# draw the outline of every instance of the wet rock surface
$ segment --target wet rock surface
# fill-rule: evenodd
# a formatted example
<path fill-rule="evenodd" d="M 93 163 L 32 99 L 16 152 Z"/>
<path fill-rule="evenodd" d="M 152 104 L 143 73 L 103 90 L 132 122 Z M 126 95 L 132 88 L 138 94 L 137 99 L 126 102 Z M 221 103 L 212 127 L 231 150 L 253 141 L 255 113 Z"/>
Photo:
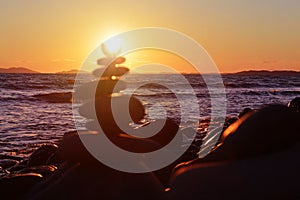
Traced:
<path fill-rule="evenodd" d="M 44 145 L 40 147 L 40 148 L 30 155 L 27 165 L 30 166 L 46 165 L 48 161 L 49 158 L 57 151 L 58 147 L 55 145 Z"/>
<path fill-rule="evenodd" d="M 281 199 L 285 198 L 290 199 L 297 199 L 299 196 L 297 190 L 298 181 L 300 177 L 298 171 L 300 164 L 299 154 L 300 140 L 299 129 L 300 131 L 300 116 L 285 106 L 281 105 L 275 105 L 271 106 L 266 106 L 262 109 L 250 115 L 242 117 L 227 128 L 223 134 L 220 145 L 203 159 L 196 159 L 189 162 L 183 163 L 176 167 L 172 176 L 170 185 L 171 189 L 169 193 L 171 199 L 193 198 L 192 196 L 201 196 L 202 198 L 217 199 L 223 198 L 228 199 Z M 197 181 L 192 184 L 186 184 L 195 180 L 202 180 Z"/>

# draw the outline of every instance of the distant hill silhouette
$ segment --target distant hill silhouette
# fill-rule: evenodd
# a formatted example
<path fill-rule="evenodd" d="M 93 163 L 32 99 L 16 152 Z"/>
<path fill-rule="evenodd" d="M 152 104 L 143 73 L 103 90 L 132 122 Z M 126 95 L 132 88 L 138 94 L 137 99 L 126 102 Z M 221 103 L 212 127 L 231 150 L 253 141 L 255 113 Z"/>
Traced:
<path fill-rule="evenodd" d="M 300 76 L 300 71 L 284 70 L 277 70 L 273 71 L 263 70 L 248 70 L 246 71 L 242 71 L 234 73 L 224 73 L 227 74 L 246 75 L 252 75 L 271 76 L 277 76 L 275 75 L 282 76 Z M 24 67 L 12 67 L 10 68 L 0 68 L 0 73 L 26 73 L 30 74 L 41 73 Z M 78 69 L 73 69 L 71 70 L 58 72 L 54 74 L 69 74 L 86 73 L 90 73 L 86 71 L 76 70 Z"/>
<path fill-rule="evenodd" d="M 0 68 L 0 73 L 25 73 L 29 74 L 32 73 L 39 73 L 39 72 L 32 70 L 29 69 L 24 67 L 12 67 L 10 68 Z"/>
<path fill-rule="evenodd" d="M 275 76 L 273 75 L 277 76 L 275 75 L 282 76 L 300 76 L 300 71 L 295 71 L 281 70 L 283 71 L 279 70 L 275 71 L 261 70 L 250 70 L 246 71 L 243 71 L 235 73 L 232 74 L 243 75 L 259 75 L 266 76 L 270 75 Z"/>
<path fill-rule="evenodd" d="M 58 72 L 55 74 L 71 74 L 84 73 L 88 73 L 88 72 L 80 70 L 74 69 L 71 70 Z"/>

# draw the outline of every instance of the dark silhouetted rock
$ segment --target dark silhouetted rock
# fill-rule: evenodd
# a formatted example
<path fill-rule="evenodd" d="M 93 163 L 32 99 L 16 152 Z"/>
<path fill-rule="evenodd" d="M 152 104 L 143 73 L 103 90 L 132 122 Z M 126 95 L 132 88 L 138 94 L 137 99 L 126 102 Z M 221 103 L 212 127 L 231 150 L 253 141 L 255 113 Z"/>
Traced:
<path fill-rule="evenodd" d="M 0 165 L 0 178 L 4 176 L 9 174 L 10 172 L 8 170 L 4 170 Z"/>
<path fill-rule="evenodd" d="M 144 118 L 145 112 L 144 106 L 142 104 L 139 100 L 132 96 L 131 97 L 126 95 L 121 95 L 119 96 L 114 96 L 112 97 L 108 96 L 104 96 L 100 98 L 95 101 L 95 106 L 94 108 L 92 102 L 89 102 L 83 105 L 79 108 L 79 114 L 89 119 L 97 120 L 97 118 L 100 123 L 102 129 L 111 131 L 115 129 L 118 133 L 120 130 L 116 124 L 111 107 L 112 102 L 117 112 L 123 123 L 128 125 L 132 121 L 137 123 Z M 128 112 L 128 108 L 130 116 L 123 115 Z M 129 101 L 129 106 L 127 105 Z"/>
<path fill-rule="evenodd" d="M 115 117 L 112 112 L 112 104 L 114 109 L 114 110 L 118 116 L 124 123 L 128 123 L 133 122 L 137 123 L 142 119 L 143 119 L 145 115 L 145 111 L 144 107 L 140 101 L 134 97 L 125 95 L 121 95 L 119 96 L 112 97 L 106 98 L 100 98 L 96 101 L 95 102 L 95 107 L 98 121 L 100 122 L 101 127 L 105 126 L 106 125 L 110 126 L 115 124 L 111 124 L 110 122 L 114 121 Z M 124 114 L 129 112 L 130 116 Z"/>
<path fill-rule="evenodd" d="M 249 116 L 237 129 L 233 134 L 229 134 L 221 147 L 223 155 L 229 159 L 231 158 L 236 159 L 240 159 L 242 158 L 262 155 L 284 150 L 293 146 L 300 142 L 300 136 L 299 132 L 300 128 L 300 119 L 285 106 L 277 105 L 269 106 Z"/>
<path fill-rule="evenodd" d="M 13 173 L 22 169 L 23 169 L 27 167 L 27 162 L 29 161 L 26 159 L 20 161 L 18 161 L 20 162 L 15 165 L 7 169 L 9 172 Z"/>
<path fill-rule="evenodd" d="M 36 184 L 42 180 L 42 175 L 34 173 L 28 173 L 26 174 L 14 174 L 8 175 L 0 179 L 1 197 L 9 197 L 9 199 L 19 199 L 24 195 Z"/>
<path fill-rule="evenodd" d="M 105 68 L 99 68 L 93 71 L 93 75 L 97 77 L 103 77 L 101 78 L 107 77 L 111 77 L 112 75 L 115 76 L 122 76 L 130 71 L 129 70 L 129 69 L 125 67 L 113 67 L 115 68 L 110 68 L 109 70 Z"/>
<path fill-rule="evenodd" d="M 115 57 L 117 58 L 111 57 L 103 57 L 105 58 L 101 58 L 97 60 L 97 64 L 99 65 L 106 66 L 110 67 L 108 66 L 115 66 L 115 65 L 124 63 L 126 61 L 125 57 Z"/>
<path fill-rule="evenodd" d="M 236 160 L 259 156 L 285 150 L 285 149 L 290 148 L 300 142 L 300 135 L 298 132 L 300 124 L 300 119 L 297 114 L 290 111 L 286 106 L 278 105 L 274 105 L 272 106 L 268 106 L 252 114 L 248 113 L 230 126 L 223 132 L 221 140 L 222 144 L 215 150 L 202 159 L 196 160 L 193 162 L 221 161 Z"/>
<path fill-rule="evenodd" d="M 238 118 L 240 118 L 246 114 L 254 111 L 253 110 L 253 109 L 247 107 L 245 108 L 244 108 L 242 112 L 238 115 Z"/>
<path fill-rule="evenodd" d="M 300 97 L 298 97 L 294 98 L 291 102 L 289 102 L 288 106 L 292 111 L 300 113 Z"/>
<path fill-rule="evenodd" d="M 7 155 L 0 155 L 0 160 L 5 159 L 10 159 L 20 161 L 24 159 L 22 157 Z"/>
<path fill-rule="evenodd" d="M 83 144 L 77 132 L 71 132 L 65 134 L 62 141 L 60 142 L 59 147 L 57 153 L 48 161 L 52 164 L 61 163 L 65 161 L 70 161 L 74 163 L 78 162 L 84 165 L 89 165 L 87 166 L 93 167 L 98 166 L 98 168 L 107 168 L 90 154 Z M 152 140 L 146 139 L 139 139 L 126 134 L 118 134 L 114 132 L 114 136 L 109 137 L 113 143 L 119 147 L 124 149 L 128 151 L 139 153 L 150 152 L 154 151 L 162 147 L 161 145 L 156 142 Z M 79 133 L 84 135 L 84 137 L 97 138 L 96 134 L 86 131 L 82 131 Z"/>
<path fill-rule="evenodd" d="M 0 165 L 3 169 L 7 169 L 14 166 L 19 163 L 18 161 L 11 159 L 3 159 L 1 160 L 0 161 Z"/>
<path fill-rule="evenodd" d="M 253 199 L 258 197 L 264 199 L 295 199 L 299 197 L 298 186 L 300 161 L 299 157 L 300 149 L 300 136 L 299 132 L 300 128 L 299 117 L 287 107 L 279 105 L 275 105 L 266 107 L 251 115 L 247 114 L 228 127 L 224 133 L 222 145 L 202 159 L 197 159 L 187 163 L 183 163 L 175 168 L 176 170 L 172 177 L 170 185 L 171 189 L 169 193 L 171 199 L 191 198 L 194 196 L 200 196 L 204 199 Z"/>
<path fill-rule="evenodd" d="M 234 117 L 227 117 L 225 120 L 224 126 L 223 127 L 223 131 L 226 129 L 232 124 L 237 121 L 238 118 Z M 241 117 L 240 115 L 239 117 Z"/>
<path fill-rule="evenodd" d="M 27 196 L 30 200 L 60 199 L 59 200 L 71 199 L 75 200 L 88 199 L 150 199 L 160 199 L 163 195 L 163 189 L 160 183 L 152 173 L 138 174 L 124 173 L 110 169 L 107 171 L 103 171 L 96 168 L 87 168 L 79 164 L 75 164 L 62 170 L 59 170 L 49 177 L 48 180 L 42 182 L 34 187 Z"/>
<path fill-rule="evenodd" d="M 48 176 L 54 172 L 56 169 L 57 171 L 57 167 L 53 165 L 39 165 L 41 166 L 28 167 L 18 171 L 19 172 L 15 172 L 18 174 L 22 174 L 33 173 L 40 174 L 44 177 Z"/>
<path fill-rule="evenodd" d="M 29 159 L 28 160 L 28 166 L 35 166 L 42 165 L 46 165 L 49 158 L 57 151 L 58 147 L 55 145 L 43 145 L 30 155 Z"/>
<path fill-rule="evenodd" d="M 299 186 L 300 172 L 299 174 L 300 162 L 299 156 L 300 150 L 300 146 L 299 144 L 291 148 L 272 154 L 265 155 L 257 157 L 234 161 L 210 162 L 194 163 L 180 169 L 172 176 L 170 186 L 171 189 L 168 194 L 169 199 L 193 199 L 201 196 L 201 199 L 271 199 L 299 199 Z"/>
<path fill-rule="evenodd" d="M 139 135 L 139 133 L 142 133 L 146 131 L 148 132 L 148 131 L 152 133 L 155 129 L 155 127 L 162 127 L 155 135 L 148 137 L 147 138 L 152 140 L 164 146 L 170 143 L 171 139 L 172 141 L 173 139 L 179 130 L 179 126 L 172 120 L 167 118 L 168 119 L 164 120 L 159 119 L 150 123 L 146 124 L 143 126 L 134 130 L 134 135 Z M 182 137 L 181 136 L 177 142 L 178 144 L 178 148 L 182 143 Z M 151 127 L 153 127 L 153 130 L 151 130 Z M 149 127 L 150 129 L 150 130 L 148 129 Z"/>
<path fill-rule="evenodd" d="M 71 132 L 65 133 L 62 140 L 60 141 L 58 150 L 56 152 L 48 161 L 49 164 L 56 164 L 61 163 L 66 161 L 70 161 L 75 163 L 79 162 L 86 163 L 95 163 L 99 162 L 95 160 L 86 149 L 82 143 L 78 135 L 77 131 L 73 132 Z"/>
<path fill-rule="evenodd" d="M 103 95 L 108 95 L 114 92 L 118 92 L 122 90 L 126 89 L 126 83 L 122 81 L 114 80 L 103 80 L 99 81 L 95 81 L 84 84 L 76 88 L 75 91 L 74 95 L 73 95 L 75 100 L 93 100 L 96 98 L 98 98 Z"/>
<path fill-rule="evenodd" d="M 7 169 L 7 170 L 11 172 L 15 172 L 23 169 L 27 167 L 27 163 L 25 166 L 25 164 L 21 164 L 19 163 L 15 165 Z"/>

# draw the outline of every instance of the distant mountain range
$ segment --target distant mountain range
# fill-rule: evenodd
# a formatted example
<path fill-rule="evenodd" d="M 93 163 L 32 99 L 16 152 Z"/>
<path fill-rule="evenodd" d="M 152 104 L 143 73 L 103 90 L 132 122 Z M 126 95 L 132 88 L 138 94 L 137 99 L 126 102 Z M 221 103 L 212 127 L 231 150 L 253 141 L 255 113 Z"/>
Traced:
<path fill-rule="evenodd" d="M 246 71 L 243 71 L 235 73 L 225 73 L 228 74 L 247 75 L 270 75 L 289 76 L 293 76 L 295 75 L 300 76 L 300 71 L 296 71 L 280 70 L 275 71 L 261 70 L 250 70 Z M 10 68 L 0 68 L 0 73 L 41 73 L 24 67 L 12 67 Z M 58 72 L 54 74 L 75 74 L 80 72 L 81 73 L 89 73 L 85 71 L 81 71 L 76 69 L 72 69 L 72 70 Z"/>
<path fill-rule="evenodd" d="M 70 74 L 85 73 L 89 73 L 86 71 L 74 69 L 71 70 L 58 72 L 55 74 Z"/>
<path fill-rule="evenodd" d="M 261 70 L 250 70 L 246 71 L 243 71 L 235 73 L 232 74 L 243 75 L 257 75 L 266 76 L 270 75 L 287 76 L 296 76 L 294 75 L 300 76 L 300 71 L 296 71 L 280 70 L 275 71 Z"/>
<path fill-rule="evenodd" d="M 12 67 L 10 68 L 0 68 L 0 73 L 11 73 L 30 74 L 41 73 L 37 71 L 36 71 L 23 67 Z M 81 73 L 89 73 L 85 71 L 75 70 L 77 69 L 73 69 L 71 70 L 58 72 L 54 74 L 75 74 L 80 72 Z"/>
<path fill-rule="evenodd" d="M 10 68 L 0 68 L 0 73 L 24 73 L 28 74 L 37 73 L 41 73 L 33 70 L 30 70 L 30 69 L 23 67 L 12 67 Z"/>

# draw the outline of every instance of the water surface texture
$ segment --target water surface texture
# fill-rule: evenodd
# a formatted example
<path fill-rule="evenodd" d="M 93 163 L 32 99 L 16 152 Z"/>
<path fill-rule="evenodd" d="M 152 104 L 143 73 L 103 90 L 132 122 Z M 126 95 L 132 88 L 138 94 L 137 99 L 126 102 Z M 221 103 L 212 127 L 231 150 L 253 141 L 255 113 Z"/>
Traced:
<path fill-rule="evenodd" d="M 19 155 L 27 155 L 40 145 L 47 143 L 57 143 L 58 141 L 65 132 L 75 130 L 73 118 L 72 105 L 69 100 L 70 95 L 73 90 L 73 86 L 75 75 L 57 74 L 0 74 L 0 154 Z M 258 109 L 261 105 L 277 103 L 286 105 L 291 100 L 300 95 L 300 76 L 266 76 L 232 75 L 223 75 L 224 84 L 226 88 L 227 106 L 226 110 L 228 115 L 237 115 L 243 108 L 248 107 Z M 150 82 L 153 84 L 148 84 L 134 91 L 135 96 L 142 101 L 146 108 L 148 115 L 145 117 L 153 119 L 165 117 L 165 113 L 161 110 L 166 108 L 168 117 L 172 118 L 178 122 L 182 116 L 180 112 L 180 106 L 175 96 L 171 90 L 155 83 L 159 82 L 171 87 L 176 91 L 176 94 L 181 96 L 185 104 L 189 105 L 191 96 L 188 90 L 189 86 L 178 81 L 176 75 L 169 75 L 165 74 L 155 75 L 146 75 L 130 74 L 126 77 L 127 89 L 121 93 L 127 94 L 141 82 Z M 194 90 L 198 100 L 198 106 L 191 104 L 184 119 L 207 118 L 210 116 L 210 98 L 206 85 L 198 75 L 184 75 Z M 87 75 L 87 80 L 82 80 L 84 83 L 92 78 Z M 82 117 L 82 126 L 84 128 L 85 119 Z M 197 108 L 200 112 L 200 117 L 196 113 Z M 80 105 L 74 105 L 75 108 Z"/>

